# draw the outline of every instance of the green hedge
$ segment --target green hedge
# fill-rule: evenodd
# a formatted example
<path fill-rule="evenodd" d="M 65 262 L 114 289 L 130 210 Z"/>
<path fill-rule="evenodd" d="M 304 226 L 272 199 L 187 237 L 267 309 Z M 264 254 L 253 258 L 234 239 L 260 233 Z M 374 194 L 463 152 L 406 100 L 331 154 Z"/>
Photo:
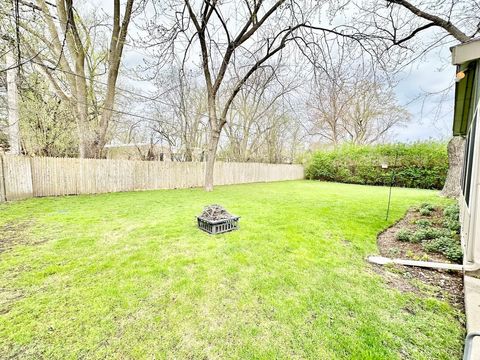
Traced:
<path fill-rule="evenodd" d="M 360 146 L 344 145 L 330 151 L 319 151 L 313 154 L 307 166 L 306 173 L 307 178 L 320 180 L 371 185 L 390 185 L 392 178 L 392 172 L 395 168 L 394 186 L 433 189 L 442 189 L 448 169 L 447 143 L 439 142 L 419 142 L 411 144 L 395 144 Z M 384 163 L 389 164 L 387 169 L 381 168 Z"/>

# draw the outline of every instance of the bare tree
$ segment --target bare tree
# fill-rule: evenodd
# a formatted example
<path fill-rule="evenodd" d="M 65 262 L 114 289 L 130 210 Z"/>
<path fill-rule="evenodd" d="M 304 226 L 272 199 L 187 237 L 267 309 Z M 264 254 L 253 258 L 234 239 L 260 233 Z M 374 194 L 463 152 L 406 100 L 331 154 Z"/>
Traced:
<path fill-rule="evenodd" d="M 342 125 L 349 141 L 354 144 L 370 144 L 385 140 L 396 127 L 405 125 L 410 121 L 411 117 L 408 111 L 397 103 L 393 89 L 387 85 L 359 78 L 353 85 L 351 103 L 345 115 L 345 120 Z"/>
<path fill-rule="evenodd" d="M 204 135 L 206 132 L 206 123 L 207 113 L 206 98 L 204 90 L 196 84 L 195 76 L 186 76 L 185 72 L 181 69 L 176 69 L 175 74 L 177 85 L 174 90 L 167 95 L 167 98 L 172 105 L 174 114 L 177 121 L 175 122 L 181 151 L 184 155 L 184 161 L 196 161 L 201 160 L 204 144 Z"/>
<path fill-rule="evenodd" d="M 5 56 L 7 69 L 6 74 L 7 98 L 8 108 L 8 124 L 9 146 L 9 153 L 17 155 L 21 153 L 20 133 L 19 114 L 19 106 L 17 85 L 18 79 L 17 75 L 19 69 L 15 66 L 16 62 L 14 55 L 15 51 L 12 47 L 7 52 Z"/>
<path fill-rule="evenodd" d="M 157 75 L 155 80 L 157 88 L 156 94 L 152 98 L 151 104 L 145 104 L 145 108 L 151 109 L 151 120 L 144 121 L 145 131 L 162 143 L 167 144 L 176 154 L 175 161 L 201 161 L 204 152 L 206 128 L 208 119 L 207 112 L 205 88 L 198 83 L 198 74 L 194 71 L 185 71 L 177 64 L 172 66 L 169 70 Z"/>
<path fill-rule="evenodd" d="M 7 6 L 0 6 L 0 10 L 4 10 L 0 15 L 0 48 L 3 66 L 2 72 L 5 77 L 6 101 L 7 121 L 6 132 L 8 138 L 9 150 L 11 154 L 19 155 L 21 152 L 21 139 L 19 119 L 19 98 L 18 93 L 20 68 L 21 64 L 20 53 L 17 45 L 19 37 L 18 17 L 19 13 L 19 3 L 12 3 Z"/>
<path fill-rule="evenodd" d="M 101 157 L 110 124 L 115 103 L 116 85 L 124 46 L 133 9 L 133 0 L 126 0 L 122 17 L 120 0 L 114 0 L 114 9 L 112 27 L 106 56 L 102 57 L 93 43 L 92 32 L 96 30 L 96 26 L 89 26 L 74 9 L 72 0 L 57 0 L 55 4 L 42 0 L 36 0 L 35 3 L 21 2 L 29 9 L 35 11 L 31 21 L 23 20 L 19 23 L 24 33 L 22 48 L 31 58 L 36 67 L 48 80 L 59 97 L 66 102 L 70 103 L 76 118 L 79 141 L 79 157 Z M 105 87 L 100 91 L 94 87 L 95 77 L 101 75 L 101 68 L 99 64 L 99 60 L 106 63 L 106 80 Z"/>
<path fill-rule="evenodd" d="M 335 146 L 345 140 L 343 123 L 345 122 L 346 113 L 353 99 L 354 93 L 350 91 L 351 84 L 349 80 L 354 79 L 353 75 L 349 72 L 348 66 L 344 65 L 345 59 L 343 46 L 340 50 L 340 56 L 335 60 L 331 58 L 325 59 L 324 63 L 317 71 L 314 80 L 314 86 L 310 99 L 307 103 L 307 107 L 311 110 L 312 125 L 309 131 L 311 135 L 319 136 L 322 140 Z"/>
<path fill-rule="evenodd" d="M 411 116 L 406 109 L 398 105 L 392 89 L 385 85 L 359 78 L 352 78 L 350 82 L 343 84 L 341 89 L 337 88 L 337 83 L 322 82 L 309 103 L 312 113 L 312 126 L 309 133 L 315 136 L 319 136 L 322 142 L 336 146 L 340 143 L 345 142 L 356 144 L 370 144 L 386 140 L 394 129 L 409 122 Z"/>
<path fill-rule="evenodd" d="M 369 144 L 385 140 L 396 127 L 406 124 L 410 119 L 410 114 L 402 107 L 398 105 L 393 89 L 394 84 L 387 78 L 378 74 L 374 66 L 358 60 L 358 49 L 346 44 L 340 44 L 341 46 L 330 47 L 328 56 L 317 59 L 315 70 L 314 87 L 307 106 L 310 110 L 311 124 L 309 131 L 311 135 L 319 137 L 320 141 L 335 146 L 343 142 L 349 142 L 355 144 Z M 394 71 L 388 75 L 393 75 Z"/>
<path fill-rule="evenodd" d="M 281 76 L 281 70 L 282 64 L 278 62 L 270 67 L 257 72 L 251 76 L 239 92 L 232 105 L 225 128 L 225 132 L 229 140 L 228 142 L 229 158 L 242 162 L 261 158 L 254 152 L 258 152 L 259 146 L 265 139 L 268 129 L 274 127 L 275 123 L 282 122 L 283 114 L 277 109 L 284 106 L 285 100 L 298 85 L 297 79 L 289 74 L 288 76 Z"/>
<path fill-rule="evenodd" d="M 206 88 L 209 125 L 209 135 L 205 176 L 205 189 L 210 192 L 213 188 L 213 174 L 215 160 L 221 133 L 228 120 L 227 116 L 236 97 L 251 76 L 259 70 L 269 66 L 272 59 L 284 55 L 284 51 L 289 43 L 295 43 L 305 47 L 315 42 L 307 40 L 308 34 L 315 30 L 324 36 L 330 34 L 341 37 L 346 37 L 356 40 L 364 38 L 350 27 L 327 28 L 322 26 L 315 26 L 310 23 L 310 19 L 319 18 L 320 4 L 306 4 L 292 0 L 279 0 L 271 2 L 242 0 L 237 2 L 202 1 L 185 0 L 181 2 L 172 0 L 172 24 L 159 26 L 156 31 L 150 32 L 164 35 L 162 41 L 156 41 L 156 45 L 177 44 L 176 50 L 184 44 L 185 64 L 188 60 L 188 53 L 193 49 L 199 49 L 201 56 L 201 64 Z M 243 67 L 236 78 L 228 79 L 229 70 L 234 66 L 237 58 L 242 60 Z M 162 50 L 162 55 L 169 52 Z"/>
<path fill-rule="evenodd" d="M 294 114 L 283 108 L 275 106 L 269 113 L 263 127 L 260 131 L 263 135 L 261 141 L 257 147 L 258 157 L 269 163 L 277 163 L 294 162 L 302 138 L 301 133 L 302 128 L 299 123 L 294 118 Z"/>

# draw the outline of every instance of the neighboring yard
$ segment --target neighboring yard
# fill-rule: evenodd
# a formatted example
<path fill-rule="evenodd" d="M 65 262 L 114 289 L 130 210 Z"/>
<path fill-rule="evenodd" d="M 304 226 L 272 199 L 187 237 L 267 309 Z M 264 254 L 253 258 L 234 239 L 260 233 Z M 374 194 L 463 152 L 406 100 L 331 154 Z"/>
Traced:
<path fill-rule="evenodd" d="M 464 332 L 462 312 L 445 302 L 423 295 L 395 290 L 364 260 L 367 255 L 377 253 L 376 235 L 404 214 L 409 207 L 423 202 L 446 203 L 431 190 L 393 189 L 391 218 L 385 222 L 388 188 L 307 181 L 217 187 L 212 194 L 198 189 L 172 190 L 71 197 L 34 199 L 0 206 L 0 357 L 60 359 L 71 358 L 188 358 L 196 359 L 251 358 L 370 359 L 459 359 L 461 355 Z M 210 203 L 219 203 L 241 218 L 239 231 L 212 237 L 197 229 L 194 216 Z"/>

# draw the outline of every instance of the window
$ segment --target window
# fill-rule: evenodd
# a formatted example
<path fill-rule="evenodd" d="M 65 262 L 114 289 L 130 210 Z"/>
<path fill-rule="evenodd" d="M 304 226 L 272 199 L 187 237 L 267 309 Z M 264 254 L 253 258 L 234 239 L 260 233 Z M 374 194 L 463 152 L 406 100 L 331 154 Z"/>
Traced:
<path fill-rule="evenodd" d="M 473 163 L 474 150 L 475 146 L 475 140 L 476 126 L 477 116 L 475 115 L 468 133 L 467 140 L 467 145 L 465 154 L 466 160 L 465 158 L 466 166 L 464 172 L 464 177 L 463 182 L 464 186 L 463 192 L 465 200 L 467 206 L 469 206 L 470 200 L 471 187 Z"/>
<path fill-rule="evenodd" d="M 463 196 L 465 197 L 466 178 L 468 159 L 468 155 L 467 157 L 469 146 L 470 137 L 468 133 L 467 135 L 464 147 L 464 156 L 462 169 L 461 178 L 461 187 Z"/>

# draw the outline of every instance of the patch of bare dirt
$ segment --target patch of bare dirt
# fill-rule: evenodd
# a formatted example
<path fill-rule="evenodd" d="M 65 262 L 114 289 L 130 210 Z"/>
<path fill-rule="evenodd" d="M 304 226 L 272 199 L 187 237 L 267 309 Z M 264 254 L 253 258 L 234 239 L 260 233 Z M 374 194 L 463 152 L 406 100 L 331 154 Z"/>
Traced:
<path fill-rule="evenodd" d="M 23 291 L 14 289 L 0 288 L 0 315 L 7 314 L 10 310 L 12 305 L 17 301 L 24 297 Z"/>
<path fill-rule="evenodd" d="M 0 226 L 0 255 L 18 245 L 30 244 L 32 245 L 46 242 L 38 239 L 34 240 L 29 234 L 29 230 L 33 225 L 33 221 L 21 221 L 17 222 L 10 222 Z M 16 289 L 0 287 L 0 315 L 8 313 L 15 302 L 24 297 L 23 291 Z M 10 278 L 17 277 L 20 273 L 29 268 L 28 264 L 24 264 L 14 269 L 11 269 L 2 275 L 5 277 Z"/>
<path fill-rule="evenodd" d="M 18 222 L 11 222 L 7 223 L 0 227 L 0 254 L 6 251 L 11 249 L 17 245 L 27 245 L 25 244 L 35 245 L 46 242 L 44 239 L 33 239 L 29 234 L 29 230 L 33 225 L 33 221 L 22 221 Z"/>
<path fill-rule="evenodd" d="M 457 271 L 439 270 L 433 270 L 429 269 L 396 265 L 390 266 L 380 266 L 374 265 L 374 271 L 384 276 L 388 284 L 402 291 L 409 292 L 414 292 L 423 296 L 430 296 L 447 301 L 457 308 L 463 310 L 464 306 L 463 279 L 462 273 Z M 412 209 L 408 211 L 404 218 L 378 235 L 377 242 L 380 254 L 385 257 L 451 263 L 442 254 L 426 252 L 420 244 L 415 243 L 398 241 L 396 235 L 400 229 L 408 229 L 413 231 L 417 229 L 415 222 L 420 219 L 426 219 L 432 222 L 432 224 L 440 227 L 443 217 L 442 209 L 437 208 L 430 216 L 422 216 L 419 212 Z"/>

